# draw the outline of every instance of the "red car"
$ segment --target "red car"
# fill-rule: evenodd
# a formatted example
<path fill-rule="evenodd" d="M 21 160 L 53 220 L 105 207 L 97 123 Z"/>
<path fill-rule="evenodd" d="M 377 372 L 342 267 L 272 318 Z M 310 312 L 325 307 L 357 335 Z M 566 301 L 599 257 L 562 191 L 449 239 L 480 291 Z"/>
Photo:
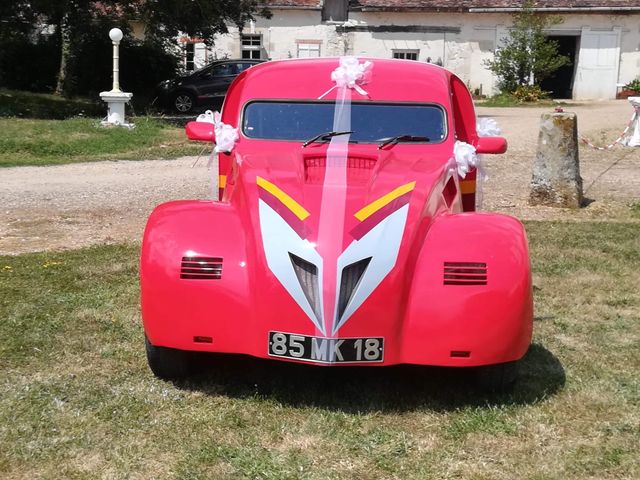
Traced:
<path fill-rule="evenodd" d="M 413 61 L 351 58 L 343 65 L 341 58 L 268 61 L 241 73 L 228 90 L 221 119 L 215 123 L 191 122 L 186 133 L 194 140 L 215 141 L 215 132 L 238 132 L 219 155 L 220 201 L 173 201 L 156 207 L 145 229 L 141 258 L 141 300 L 147 355 L 151 370 L 160 378 L 178 378 L 189 374 L 198 357 L 193 352 L 222 352 L 327 366 L 382 366 L 404 364 L 475 368 L 491 388 L 509 387 L 515 379 L 516 365 L 530 345 L 532 330 L 532 288 L 527 240 L 522 224 L 510 216 L 475 211 L 476 173 L 472 163 L 464 168 L 454 151 L 462 144 L 478 154 L 505 152 L 505 138 L 478 136 L 473 101 L 463 81 L 443 68 Z"/>

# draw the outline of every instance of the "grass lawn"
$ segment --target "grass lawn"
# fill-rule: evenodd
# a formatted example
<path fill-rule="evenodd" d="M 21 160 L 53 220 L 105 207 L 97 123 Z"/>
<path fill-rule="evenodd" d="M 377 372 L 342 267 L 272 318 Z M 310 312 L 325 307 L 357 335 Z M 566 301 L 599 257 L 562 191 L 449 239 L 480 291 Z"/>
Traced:
<path fill-rule="evenodd" d="M 176 384 L 155 379 L 146 367 L 138 307 L 137 246 L 106 246 L 66 252 L 0 258 L 0 478 L 14 478 L 355 479 L 605 479 L 640 478 L 640 269 L 638 224 L 531 222 L 527 224 L 532 250 L 536 303 L 535 342 L 523 362 L 521 379 L 512 395 L 485 396 L 468 385 L 462 373 L 422 368 L 326 369 L 237 358 L 211 358 L 210 372 L 185 383 Z"/>
<path fill-rule="evenodd" d="M 0 167 L 34 165 L 46 165 L 104 160 L 131 160 L 165 158 L 174 158 L 185 155 L 196 155 L 202 150 L 202 146 L 188 141 L 182 129 L 145 117 L 139 117 L 135 119 L 136 128 L 132 130 L 121 128 L 104 128 L 99 125 L 99 120 L 94 118 L 78 118 L 63 120 L 37 120 L 6 118 L 0 118 Z"/>
<path fill-rule="evenodd" d="M 538 108 L 545 108 L 570 105 L 566 102 L 561 100 L 556 100 L 549 98 L 542 99 L 535 102 L 526 102 L 518 101 L 513 95 L 507 94 L 498 94 L 498 95 L 475 101 L 477 106 L 488 107 L 515 107 Z M 581 104 L 575 103 L 571 103 L 572 107 Z"/>

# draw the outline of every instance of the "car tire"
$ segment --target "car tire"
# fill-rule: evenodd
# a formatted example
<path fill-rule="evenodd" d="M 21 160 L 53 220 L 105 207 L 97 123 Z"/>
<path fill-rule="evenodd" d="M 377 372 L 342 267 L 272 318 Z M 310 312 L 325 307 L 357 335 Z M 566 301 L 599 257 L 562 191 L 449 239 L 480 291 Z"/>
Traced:
<path fill-rule="evenodd" d="M 479 367 L 476 372 L 476 381 L 478 385 L 482 390 L 493 393 L 507 393 L 513 390 L 518 375 L 519 367 L 518 361 Z"/>
<path fill-rule="evenodd" d="M 195 106 L 195 98 L 192 94 L 187 92 L 181 91 L 173 95 L 172 100 L 172 106 L 175 112 L 181 114 L 185 114 L 190 113 L 194 110 Z"/>
<path fill-rule="evenodd" d="M 149 366 L 155 376 L 162 379 L 175 380 L 187 377 L 194 372 L 193 359 L 193 352 L 191 352 L 152 345 L 145 335 L 145 341 L 146 353 Z"/>

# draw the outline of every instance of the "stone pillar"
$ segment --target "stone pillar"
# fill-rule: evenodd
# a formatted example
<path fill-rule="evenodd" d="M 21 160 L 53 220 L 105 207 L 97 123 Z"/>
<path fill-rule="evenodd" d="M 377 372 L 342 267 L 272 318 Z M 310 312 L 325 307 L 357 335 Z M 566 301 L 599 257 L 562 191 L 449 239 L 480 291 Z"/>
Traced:
<path fill-rule="evenodd" d="M 580 174 L 577 129 L 577 117 L 575 113 L 549 113 L 541 115 L 541 120 L 536 157 L 534 162 L 529 201 L 530 205 L 542 205 L 562 207 L 577 208 L 581 206 L 583 198 L 582 181 Z"/>
<path fill-rule="evenodd" d="M 634 123 L 630 128 L 631 132 L 627 145 L 628 146 L 636 147 L 640 146 L 640 96 L 634 96 L 627 99 L 631 104 L 635 110 L 635 114 Z"/>

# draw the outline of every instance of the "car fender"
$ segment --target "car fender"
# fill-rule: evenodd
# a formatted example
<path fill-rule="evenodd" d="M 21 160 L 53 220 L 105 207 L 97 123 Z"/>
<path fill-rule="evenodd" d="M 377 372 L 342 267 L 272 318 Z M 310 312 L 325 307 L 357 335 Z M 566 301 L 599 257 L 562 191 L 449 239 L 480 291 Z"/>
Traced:
<path fill-rule="evenodd" d="M 408 296 L 403 339 L 403 362 L 410 363 L 455 366 L 485 365 L 518 360 L 524 355 L 531 341 L 533 310 L 532 284 L 527 240 L 523 225 L 516 219 L 503 215 L 487 213 L 463 213 L 436 217 L 427 233 L 416 262 L 416 267 Z"/>
<path fill-rule="evenodd" d="M 228 344 L 238 344 L 243 331 L 235 328 L 233 319 L 241 317 L 251 320 L 251 313 L 247 307 L 251 304 L 250 282 L 244 229 L 233 205 L 208 201 L 178 201 L 161 204 L 151 214 L 146 227 L 142 246 L 140 270 L 142 316 L 146 335 L 153 345 L 192 350 L 209 350 L 213 342 L 217 351 L 225 351 Z M 218 343 L 224 338 L 224 344 Z"/>

